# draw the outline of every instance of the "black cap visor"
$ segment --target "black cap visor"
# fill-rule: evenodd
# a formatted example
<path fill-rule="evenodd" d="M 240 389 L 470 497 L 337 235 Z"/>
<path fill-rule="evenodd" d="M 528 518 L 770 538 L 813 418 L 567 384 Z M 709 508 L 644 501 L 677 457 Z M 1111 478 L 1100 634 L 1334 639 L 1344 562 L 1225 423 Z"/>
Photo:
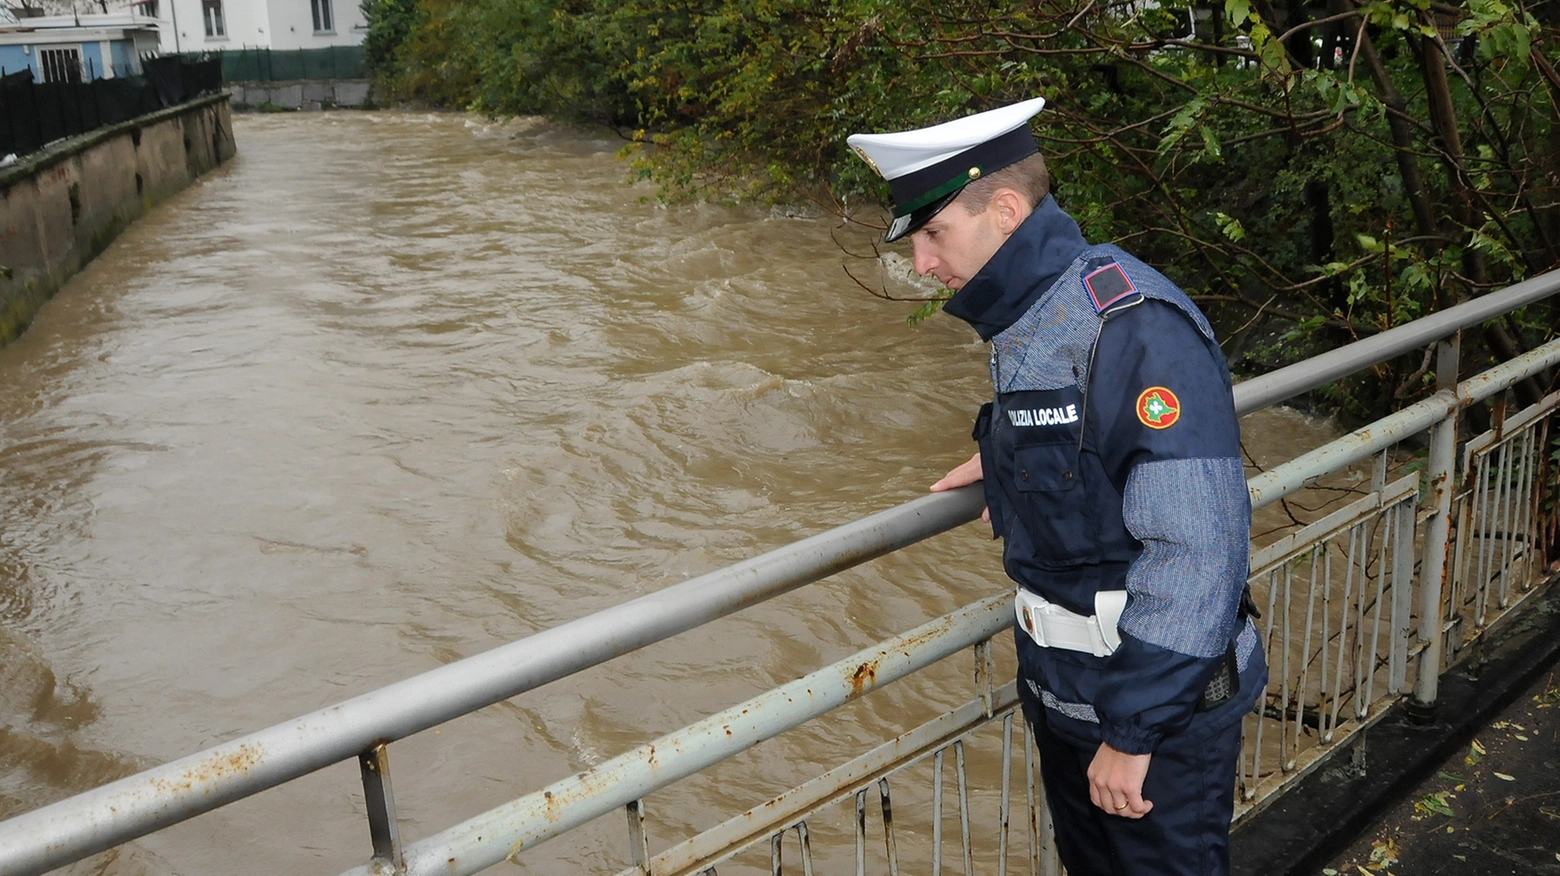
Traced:
<path fill-rule="evenodd" d="M 895 218 L 889 227 L 883 243 L 892 243 L 914 232 L 922 227 L 943 209 L 953 202 L 962 191 L 962 187 L 908 214 Z"/>

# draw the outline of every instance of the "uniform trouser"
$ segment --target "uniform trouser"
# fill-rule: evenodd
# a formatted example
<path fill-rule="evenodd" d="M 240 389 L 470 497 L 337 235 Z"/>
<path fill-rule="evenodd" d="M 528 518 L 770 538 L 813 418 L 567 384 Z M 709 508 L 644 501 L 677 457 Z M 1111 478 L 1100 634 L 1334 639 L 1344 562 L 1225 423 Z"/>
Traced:
<path fill-rule="evenodd" d="M 1241 738 L 1241 721 L 1201 733 L 1196 720 L 1186 732 L 1164 739 L 1152 757 L 1142 794 L 1154 807 L 1143 819 L 1130 819 L 1106 813 L 1091 804 L 1087 772 L 1098 746 L 1077 747 L 1045 727 L 1045 708 L 1036 709 L 1030 717 L 1035 727 L 1043 782 L 1054 822 L 1061 859 L 1070 876 L 1220 876 L 1229 873 L 1228 834 L 1233 808 L 1234 783 Z"/>

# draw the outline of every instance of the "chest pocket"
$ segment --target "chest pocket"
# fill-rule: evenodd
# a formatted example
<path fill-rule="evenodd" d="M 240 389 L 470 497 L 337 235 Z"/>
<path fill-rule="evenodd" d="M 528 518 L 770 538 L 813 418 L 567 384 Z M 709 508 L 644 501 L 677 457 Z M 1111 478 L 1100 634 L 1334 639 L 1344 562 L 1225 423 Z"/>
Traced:
<path fill-rule="evenodd" d="M 1079 481 L 1076 469 L 1076 445 L 1067 442 L 1024 447 L 1015 450 L 1015 470 L 1016 490 L 1026 493 L 1039 492 L 1043 493 L 1071 491 Z"/>
<path fill-rule="evenodd" d="M 1080 470 L 1078 445 L 1073 441 L 1021 446 L 1014 449 L 1013 492 L 1017 513 L 1033 543 L 1034 559 L 1043 565 L 1068 566 L 1095 560 L 1098 553 L 1091 511 L 1092 499 Z"/>

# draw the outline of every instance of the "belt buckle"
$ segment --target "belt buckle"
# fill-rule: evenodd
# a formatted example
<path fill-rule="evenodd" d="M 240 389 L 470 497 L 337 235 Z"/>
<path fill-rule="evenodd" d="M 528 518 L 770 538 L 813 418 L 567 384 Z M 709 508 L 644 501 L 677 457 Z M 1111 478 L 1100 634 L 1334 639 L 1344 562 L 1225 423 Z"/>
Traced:
<path fill-rule="evenodd" d="M 1021 589 L 1015 599 L 1015 604 L 1018 610 L 1019 620 L 1021 626 L 1034 642 L 1041 647 L 1047 647 L 1043 630 L 1038 618 L 1034 616 L 1033 606 L 1025 604 Z"/>

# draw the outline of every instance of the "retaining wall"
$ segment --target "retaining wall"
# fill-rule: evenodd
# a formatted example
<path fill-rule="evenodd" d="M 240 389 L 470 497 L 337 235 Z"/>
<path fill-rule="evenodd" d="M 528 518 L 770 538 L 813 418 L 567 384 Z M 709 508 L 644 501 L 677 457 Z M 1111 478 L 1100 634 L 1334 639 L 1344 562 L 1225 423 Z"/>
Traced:
<path fill-rule="evenodd" d="M 270 108 L 301 110 L 317 110 L 335 108 L 359 108 L 372 107 L 372 88 L 369 80 L 342 80 L 305 81 L 229 82 L 225 86 L 232 93 L 232 105 L 235 110 Z"/>
<path fill-rule="evenodd" d="M 38 310 L 80 267 L 101 252 L 123 229 L 158 202 L 186 188 L 194 179 L 236 155 L 227 93 L 208 96 L 56 143 L 0 170 L 0 346 L 14 339 L 24 330 Z"/>

